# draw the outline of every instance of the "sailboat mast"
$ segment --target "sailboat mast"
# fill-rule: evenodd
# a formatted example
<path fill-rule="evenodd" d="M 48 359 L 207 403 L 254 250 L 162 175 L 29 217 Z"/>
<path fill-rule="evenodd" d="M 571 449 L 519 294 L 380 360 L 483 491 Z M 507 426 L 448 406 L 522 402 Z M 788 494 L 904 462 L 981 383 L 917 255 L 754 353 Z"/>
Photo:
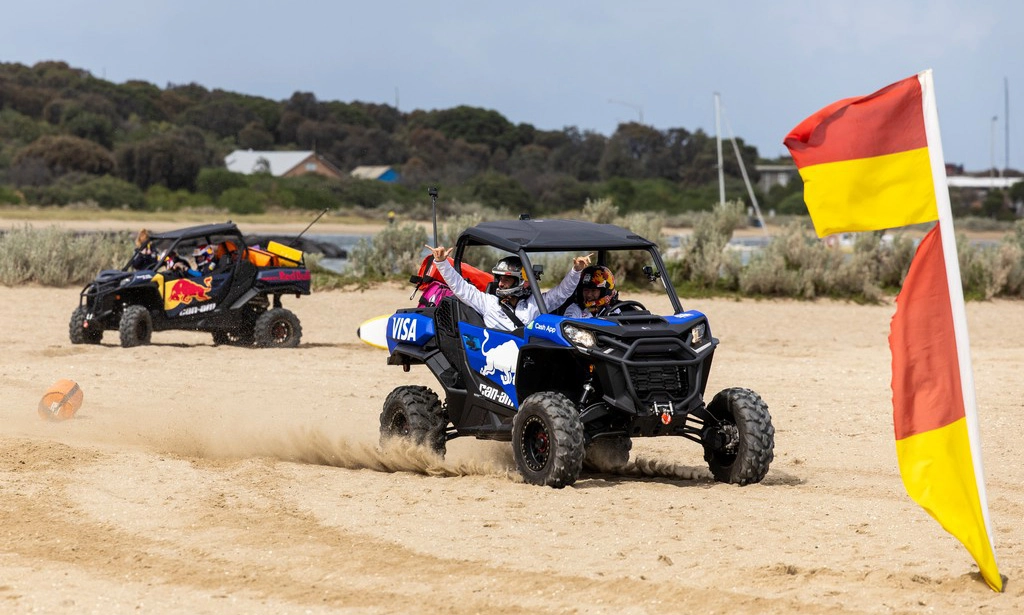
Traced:
<path fill-rule="evenodd" d="M 715 112 L 716 136 L 717 148 L 718 170 L 720 204 L 724 204 L 725 200 L 724 171 L 722 147 L 721 134 L 720 109 L 720 100 L 719 93 L 714 92 Z"/>

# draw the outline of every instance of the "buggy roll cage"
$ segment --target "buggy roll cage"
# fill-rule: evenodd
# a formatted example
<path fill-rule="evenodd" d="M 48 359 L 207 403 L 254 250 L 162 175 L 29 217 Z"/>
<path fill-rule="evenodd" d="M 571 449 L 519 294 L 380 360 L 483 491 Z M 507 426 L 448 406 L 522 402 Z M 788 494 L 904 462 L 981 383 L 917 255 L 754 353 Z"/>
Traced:
<path fill-rule="evenodd" d="M 551 220 L 522 218 L 518 220 L 510 220 L 481 223 L 464 231 L 458 238 L 453 258 L 454 268 L 461 274 L 461 266 L 465 250 L 472 246 L 489 246 L 516 255 L 522 260 L 527 278 L 532 288 L 541 289 L 528 254 L 532 253 L 555 252 L 595 252 L 597 256 L 596 264 L 606 264 L 609 251 L 626 250 L 642 250 L 647 252 L 651 258 L 676 314 L 684 311 L 668 275 L 656 244 L 620 226 L 575 220 Z M 537 301 L 541 314 L 549 313 L 544 301 Z"/>

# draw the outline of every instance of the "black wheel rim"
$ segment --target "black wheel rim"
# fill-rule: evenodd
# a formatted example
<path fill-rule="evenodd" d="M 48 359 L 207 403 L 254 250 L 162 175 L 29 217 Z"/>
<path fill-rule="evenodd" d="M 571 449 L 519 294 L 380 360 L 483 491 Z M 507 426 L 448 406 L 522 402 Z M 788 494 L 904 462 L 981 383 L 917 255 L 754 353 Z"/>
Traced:
<path fill-rule="evenodd" d="M 136 339 L 140 341 L 145 341 L 147 338 L 149 329 L 148 325 L 144 320 L 140 319 L 136 326 Z"/>
<path fill-rule="evenodd" d="M 405 415 L 400 412 L 396 412 L 393 416 L 390 422 L 388 431 L 391 435 L 408 437 L 410 433 L 409 424 Z"/>
<path fill-rule="evenodd" d="M 279 320 L 274 322 L 270 328 L 270 332 L 272 341 L 277 344 L 281 344 L 285 342 L 290 338 L 292 331 L 290 324 L 284 320 Z"/>
<path fill-rule="evenodd" d="M 716 463 L 722 466 L 729 466 L 734 462 L 737 456 L 737 448 L 739 440 L 739 433 L 738 428 L 735 423 L 724 421 L 711 429 L 706 439 L 708 449 Z"/>
<path fill-rule="evenodd" d="M 547 427 L 539 417 L 533 416 L 528 418 L 524 427 L 520 444 L 525 464 L 531 471 L 539 472 L 546 466 L 550 457 L 550 437 Z"/>

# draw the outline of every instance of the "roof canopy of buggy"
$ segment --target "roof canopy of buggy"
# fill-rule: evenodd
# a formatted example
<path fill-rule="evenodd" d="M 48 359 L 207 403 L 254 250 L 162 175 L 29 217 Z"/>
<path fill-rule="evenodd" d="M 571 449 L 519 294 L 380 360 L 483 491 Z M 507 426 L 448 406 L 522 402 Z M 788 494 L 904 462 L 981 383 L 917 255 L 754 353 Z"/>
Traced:
<path fill-rule="evenodd" d="M 657 246 L 654 242 L 648 240 L 625 228 L 610 224 L 600 224 L 586 221 L 557 219 L 551 220 L 537 219 L 484 222 L 466 230 L 459 236 L 459 245 L 488 245 L 517 254 L 522 248 L 529 252 L 560 251 L 590 251 L 598 249 L 646 249 Z"/>
<path fill-rule="evenodd" d="M 214 235 L 241 235 L 236 224 L 230 222 L 195 226 L 153 234 L 149 237 L 153 239 L 176 240 L 184 238 L 203 237 Z"/>

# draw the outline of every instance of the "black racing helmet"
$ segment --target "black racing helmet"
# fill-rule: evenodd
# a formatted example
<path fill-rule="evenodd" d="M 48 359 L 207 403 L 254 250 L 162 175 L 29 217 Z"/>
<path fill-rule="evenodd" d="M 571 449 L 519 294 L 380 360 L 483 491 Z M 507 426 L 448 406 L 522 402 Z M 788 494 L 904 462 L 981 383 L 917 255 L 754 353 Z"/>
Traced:
<path fill-rule="evenodd" d="M 580 307 L 594 313 L 617 300 L 618 296 L 613 273 L 609 268 L 601 265 L 590 265 L 582 271 L 579 285 L 577 289 L 577 302 Z M 600 291 L 596 300 L 586 301 L 583 293 L 583 289 L 596 289 Z"/>

